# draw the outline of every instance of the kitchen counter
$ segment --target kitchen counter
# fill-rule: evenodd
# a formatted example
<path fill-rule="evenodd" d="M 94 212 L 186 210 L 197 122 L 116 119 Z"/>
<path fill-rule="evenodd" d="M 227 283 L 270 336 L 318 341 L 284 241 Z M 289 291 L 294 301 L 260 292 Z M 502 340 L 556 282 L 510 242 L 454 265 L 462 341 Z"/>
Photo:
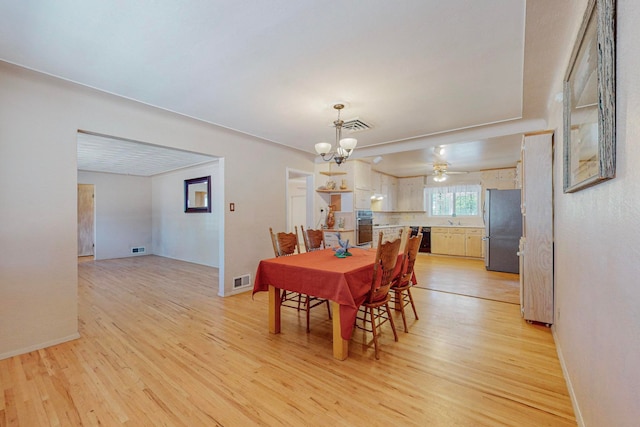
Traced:
<path fill-rule="evenodd" d="M 428 227 L 433 228 L 433 227 L 444 228 L 484 228 L 484 226 L 482 225 L 450 225 L 446 224 L 448 225 L 420 225 L 418 226 L 424 227 Z M 376 228 L 381 228 L 402 227 L 406 227 L 417 226 L 419 225 L 396 225 L 384 224 L 378 225 L 374 224 L 373 227 Z"/>
<path fill-rule="evenodd" d="M 440 228 L 486 228 L 482 225 L 432 225 L 428 227 L 435 228 L 433 227 Z"/>

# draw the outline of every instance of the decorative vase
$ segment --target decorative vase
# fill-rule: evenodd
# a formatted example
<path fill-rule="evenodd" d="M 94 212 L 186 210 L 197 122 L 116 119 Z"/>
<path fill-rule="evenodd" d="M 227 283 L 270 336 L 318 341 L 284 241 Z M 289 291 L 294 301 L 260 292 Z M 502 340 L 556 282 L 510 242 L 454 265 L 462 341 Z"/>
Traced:
<path fill-rule="evenodd" d="M 328 212 L 326 220 L 326 224 L 328 229 L 333 229 L 333 228 L 335 224 L 334 205 L 330 205 L 328 208 Z"/>
<path fill-rule="evenodd" d="M 340 189 L 344 190 L 347 189 L 347 183 L 346 179 L 343 179 L 341 184 Z"/>

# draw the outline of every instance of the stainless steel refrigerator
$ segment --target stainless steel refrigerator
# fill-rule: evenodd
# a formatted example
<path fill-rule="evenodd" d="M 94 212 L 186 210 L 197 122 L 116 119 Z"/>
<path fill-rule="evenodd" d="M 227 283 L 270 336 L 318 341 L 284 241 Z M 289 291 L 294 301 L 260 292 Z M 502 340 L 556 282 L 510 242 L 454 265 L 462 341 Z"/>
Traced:
<path fill-rule="evenodd" d="M 487 189 L 485 196 L 484 216 L 485 226 L 485 265 L 487 270 L 515 273 L 519 273 L 519 258 L 517 254 L 519 249 L 519 241 L 522 234 L 521 189 L 507 190 Z"/>

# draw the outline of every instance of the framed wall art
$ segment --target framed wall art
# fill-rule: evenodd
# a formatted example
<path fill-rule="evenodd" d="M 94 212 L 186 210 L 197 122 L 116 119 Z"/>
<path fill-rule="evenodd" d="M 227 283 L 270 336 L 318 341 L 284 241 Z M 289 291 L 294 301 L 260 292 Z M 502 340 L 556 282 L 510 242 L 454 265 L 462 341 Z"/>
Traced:
<path fill-rule="evenodd" d="M 209 176 L 184 180 L 184 213 L 211 213 L 211 177 Z"/>
<path fill-rule="evenodd" d="M 615 177 L 616 132 L 615 119 L 615 37 L 616 21 L 615 0 L 590 0 L 576 41 L 564 81 L 563 112 L 564 156 L 564 193 L 575 192 Z"/>

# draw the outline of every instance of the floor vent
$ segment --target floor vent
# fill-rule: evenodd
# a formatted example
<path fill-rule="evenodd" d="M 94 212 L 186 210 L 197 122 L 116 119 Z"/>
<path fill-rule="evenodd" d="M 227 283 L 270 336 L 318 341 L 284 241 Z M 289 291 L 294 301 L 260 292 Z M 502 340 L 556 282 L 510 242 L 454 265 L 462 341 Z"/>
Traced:
<path fill-rule="evenodd" d="M 142 254 L 146 252 L 145 247 L 132 247 L 131 249 L 131 253 L 134 254 Z"/>
<path fill-rule="evenodd" d="M 245 275 L 233 278 L 233 288 L 236 289 L 248 286 L 250 286 L 250 276 L 251 275 L 247 274 Z"/>
<path fill-rule="evenodd" d="M 358 118 L 354 118 L 344 122 L 343 127 L 342 125 L 343 130 L 345 130 L 349 132 L 355 132 L 367 130 L 373 127 L 371 125 L 366 123 Z"/>

